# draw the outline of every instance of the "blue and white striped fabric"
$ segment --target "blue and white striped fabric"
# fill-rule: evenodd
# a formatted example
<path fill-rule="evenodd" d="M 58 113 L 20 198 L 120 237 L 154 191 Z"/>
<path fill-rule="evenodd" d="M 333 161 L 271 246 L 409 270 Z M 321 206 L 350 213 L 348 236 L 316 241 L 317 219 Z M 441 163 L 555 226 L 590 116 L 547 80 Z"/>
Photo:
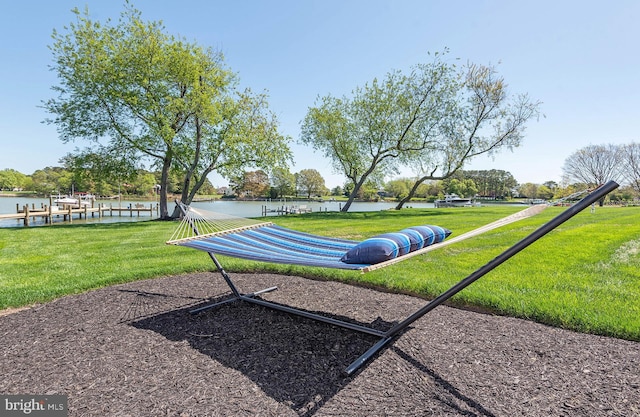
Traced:
<path fill-rule="evenodd" d="M 444 240 L 451 232 L 447 229 L 436 226 L 416 226 L 397 232 L 375 236 L 362 242 L 325 237 L 296 231 L 271 224 L 251 229 L 174 242 L 179 245 L 189 247 L 216 254 L 257 261 L 356 270 L 395 258 Z"/>
<path fill-rule="evenodd" d="M 217 254 L 252 260 L 269 262 L 346 269 L 360 269 L 370 265 L 368 264 L 347 264 L 340 261 L 341 257 L 360 242 L 355 241 L 331 238 L 300 232 L 274 225 L 270 225 L 237 232 L 212 236 L 179 242 L 177 244 Z"/>

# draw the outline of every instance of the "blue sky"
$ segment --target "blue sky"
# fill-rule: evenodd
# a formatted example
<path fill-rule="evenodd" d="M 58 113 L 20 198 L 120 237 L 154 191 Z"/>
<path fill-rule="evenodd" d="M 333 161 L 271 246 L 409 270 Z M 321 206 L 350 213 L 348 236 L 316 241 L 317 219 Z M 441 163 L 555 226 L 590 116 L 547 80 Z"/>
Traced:
<path fill-rule="evenodd" d="M 343 96 L 377 77 L 382 78 L 389 70 L 407 70 L 413 65 L 430 61 L 426 53 L 450 49 L 449 57 L 481 64 L 494 64 L 505 79 L 512 94 L 526 93 L 543 103 L 541 109 L 545 116 L 528 124 L 523 145 L 512 152 L 505 151 L 493 159 L 482 157 L 473 161 L 466 169 L 502 169 L 511 172 L 519 183 L 561 181 L 563 161 L 577 149 L 594 144 L 640 142 L 640 0 L 589 1 L 433 0 L 303 0 L 292 1 L 140 0 L 132 2 L 146 20 L 162 20 L 168 32 L 224 52 L 226 64 L 239 75 L 242 86 L 269 93 L 271 109 L 278 115 L 282 132 L 297 140 L 301 121 L 318 96 Z M 55 127 L 41 123 L 48 115 L 38 106 L 53 94 L 50 89 L 58 81 L 49 69 L 51 54 L 48 47 L 53 29 L 61 30 L 75 19 L 70 9 L 88 7 L 93 20 L 118 19 L 125 1 L 28 0 L 21 2 L 4 2 L 0 19 L 1 86 L 0 113 L 0 169 L 12 168 L 28 175 L 43 167 L 59 165 L 58 160 L 81 143 L 65 145 L 58 139 Z M 294 144 L 295 164 L 291 170 L 316 169 L 322 173 L 329 187 L 343 184 L 343 177 L 332 172 L 331 164 L 309 148 Z M 225 180 L 213 176 L 214 185 L 227 185 Z"/>

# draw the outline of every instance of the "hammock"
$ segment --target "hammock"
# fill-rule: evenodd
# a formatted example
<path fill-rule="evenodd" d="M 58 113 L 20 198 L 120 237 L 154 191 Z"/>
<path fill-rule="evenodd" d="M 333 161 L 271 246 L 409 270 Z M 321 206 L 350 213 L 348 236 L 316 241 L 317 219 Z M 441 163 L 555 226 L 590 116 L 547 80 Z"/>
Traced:
<path fill-rule="evenodd" d="M 215 255 L 222 254 L 264 261 L 344 268 L 337 255 L 350 251 L 360 243 L 317 236 L 294 231 L 276 226 L 272 223 L 220 215 L 208 218 L 193 208 L 180 205 L 184 215 L 183 221 L 168 243 L 190 247 L 206 251 L 231 290 L 232 296 L 228 299 L 194 309 L 190 313 L 195 314 L 230 302 L 243 301 L 378 337 L 378 341 L 346 368 L 343 372 L 348 376 L 354 373 L 417 320 L 563 223 L 619 186 L 612 180 L 598 188 L 545 224 L 429 302 L 415 312 L 386 331 L 318 314 L 265 300 L 258 296 L 278 289 L 273 287 L 251 293 L 241 293 L 237 288 Z M 540 212 L 547 205 L 539 205 L 525 210 L 451 239 L 415 250 L 386 261 L 368 265 L 357 265 L 356 269 L 366 271 L 392 264 L 416 255 L 475 236 Z M 318 252 L 337 251 L 330 259 L 318 259 Z M 262 242 L 256 246 L 251 244 L 254 240 Z M 308 249 L 318 246 L 323 249 Z"/>
<path fill-rule="evenodd" d="M 347 263 L 342 260 L 347 253 L 363 242 L 319 236 L 288 229 L 271 223 L 242 218 L 199 210 L 189 206 L 182 207 L 185 213 L 181 224 L 167 243 L 188 247 L 216 254 L 257 261 L 342 269 L 359 270 L 364 273 L 394 264 L 406 259 L 452 244 L 537 214 L 548 205 L 536 205 L 446 241 L 449 232 L 440 226 L 428 225 L 433 235 L 427 244 L 415 250 L 408 250 L 400 255 L 378 263 Z"/>

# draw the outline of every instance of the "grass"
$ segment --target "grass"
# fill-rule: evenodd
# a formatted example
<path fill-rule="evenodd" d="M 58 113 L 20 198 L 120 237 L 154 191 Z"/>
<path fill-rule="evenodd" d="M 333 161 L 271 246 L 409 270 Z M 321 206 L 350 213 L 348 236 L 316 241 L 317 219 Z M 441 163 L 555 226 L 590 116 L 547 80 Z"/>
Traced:
<path fill-rule="evenodd" d="M 640 341 L 640 224 L 640 211 L 636 208 L 599 208 L 593 214 L 585 210 L 455 296 L 450 303 L 460 306 L 470 306 L 574 330 Z M 109 285 L 136 280 L 212 269 L 212 262 L 202 252 L 162 244 L 171 236 L 176 223 L 148 221 L 144 222 L 79 225 L 56 225 L 43 227 L 0 229 L 0 309 L 42 303 L 59 297 Z M 364 274 L 347 271 L 250 262 L 223 257 L 223 263 L 228 271 L 270 272 L 344 281 L 428 297 L 439 294 L 486 263 L 563 210 L 551 207 L 539 215 L 380 270 Z M 456 235 L 503 217 L 521 208 L 506 206 L 490 206 L 481 208 L 439 209 L 346 213 L 334 212 L 272 218 L 277 224 L 312 233 L 360 240 L 373 235 L 419 224 L 437 224 L 453 230 Z"/>

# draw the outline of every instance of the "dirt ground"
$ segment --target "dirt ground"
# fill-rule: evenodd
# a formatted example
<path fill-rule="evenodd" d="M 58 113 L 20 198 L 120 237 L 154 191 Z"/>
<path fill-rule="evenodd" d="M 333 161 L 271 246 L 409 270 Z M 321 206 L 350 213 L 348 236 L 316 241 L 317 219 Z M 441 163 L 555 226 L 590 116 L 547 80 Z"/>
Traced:
<path fill-rule="evenodd" d="M 377 338 L 241 302 L 231 303 L 195 316 L 187 311 L 210 297 L 217 299 L 226 296 L 224 281 L 212 274 L 196 274 L 160 278 L 109 287 L 0 316 L 0 394 L 68 395 L 70 416 L 445 416 L 640 416 L 640 343 L 577 333 L 517 319 L 484 314 L 442 306 L 424 316 L 357 374 L 346 378 L 341 371 L 374 343 Z M 421 307 L 426 300 L 333 282 L 323 282 L 288 276 L 239 274 L 233 278 L 245 293 L 276 285 L 281 288 L 263 298 L 384 330 Z"/>

